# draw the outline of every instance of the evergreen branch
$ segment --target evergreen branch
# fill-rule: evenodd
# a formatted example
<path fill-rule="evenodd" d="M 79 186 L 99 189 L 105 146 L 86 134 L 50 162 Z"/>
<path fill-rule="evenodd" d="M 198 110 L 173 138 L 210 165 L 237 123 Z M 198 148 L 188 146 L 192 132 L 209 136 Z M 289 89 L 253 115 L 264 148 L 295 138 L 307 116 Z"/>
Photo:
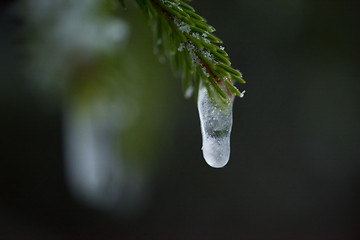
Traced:
<path fill-rule="evenodd" d="M 183 79 L 183 88 L 185 93 L 185 97 L 190 97 L 195 87 L 196 97 L 201 85 L 205 86 L 214 100 L 220 99 L 221 103 L 229 104 L 235 95 L 241 97 L 244 95 L 234 85 L 233 80 L 241 83 L 245 83 L 241 73 L 232 67 L 228 55 L 222 46 L 217 46 L 223 42 L 213 34 L 215 28 L 209 25 L 204 18 L 197 14 L 193 8 L 182 0 L 137 0 L 137 2 L 145 14 L 153 29 L 156 46 L 156 52 L 169 60 L 173 68 Z"/>

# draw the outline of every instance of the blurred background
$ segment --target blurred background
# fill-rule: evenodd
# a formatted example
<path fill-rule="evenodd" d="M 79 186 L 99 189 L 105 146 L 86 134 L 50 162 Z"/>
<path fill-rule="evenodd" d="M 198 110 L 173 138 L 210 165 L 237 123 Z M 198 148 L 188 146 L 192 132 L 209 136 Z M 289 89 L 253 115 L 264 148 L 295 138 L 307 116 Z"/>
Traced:
<path fill-rule="evenodd" d="M 235 100 L 230 162 L 222 169 L 212 169 L 202 159 L 200 127 L 195 101 L 183 99 L 180 79 L 173 76 L 167 65 L 154 56 L 152 35 L 140 10 L 129 0 L 126 12 L 114 1 L 85 0 L 71 1 L 23 0 L 25 1 L 2 1 L 0 31 L 0 127 L 1 137 L 0 174 L 0 239 L 313 239 L 360 239 L 360 59 L 359 2 L 334 0 L 275 0 L 271 1 L 259 0 L 216 1 L 194 0 L 191 5 L 218 30 L 214 33 L 222 39 L 234 66 L 244 74 L 247 84 L 238 87 L 246 90 L 245 98 Z"/>

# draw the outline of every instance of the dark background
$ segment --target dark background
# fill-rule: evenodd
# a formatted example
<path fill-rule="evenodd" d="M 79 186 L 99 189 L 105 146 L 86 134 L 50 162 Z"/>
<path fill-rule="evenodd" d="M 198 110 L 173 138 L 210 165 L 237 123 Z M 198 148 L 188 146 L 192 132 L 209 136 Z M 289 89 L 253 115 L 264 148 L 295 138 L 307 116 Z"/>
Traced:
<path fill-rule="evenodd" d="M 42 103 L 26 82 L 22 66 L 25 56 L 18 51 L 20 43 L 13 39 L 24 24 L 23 19 L 12 12 L 12 2 L 3 3 L 1 29 L 1 105 L 0 121 L 1 143 L 0 190 L 0 239 L 360 239 L 360 233 L 360 94 L 360 57 L 359 1 L 312 1 L 308 0 L 276 1 L 196 1 L 191 4 L 217 29 L 216 34 L 222 39 L 234 65 L 242 71 L 248 83 L 239 89 L 246 89 L 246 97 L 235 101 L 230 163 L 222 169 L 213 169 L 205 164 L 200 150 L 201 138 L 196 107 L 193 100 L 187 101 L 182 98 L 178 79 L 174 79 L 175 90 L 172 99 L 165 99 L 170 108 L 176 108 L 169 117 L 172 127 L 168 134 L 169 142 L 158 154 L 159 167 L 152 176 L 149 189 L 150 195 L 145 207 L 133 215 L 110 214 L 95 210 L 73 199 L 69 192 L 64 176 L 64 157 L 61 107 L 55 104 L 51 110 Z"/>

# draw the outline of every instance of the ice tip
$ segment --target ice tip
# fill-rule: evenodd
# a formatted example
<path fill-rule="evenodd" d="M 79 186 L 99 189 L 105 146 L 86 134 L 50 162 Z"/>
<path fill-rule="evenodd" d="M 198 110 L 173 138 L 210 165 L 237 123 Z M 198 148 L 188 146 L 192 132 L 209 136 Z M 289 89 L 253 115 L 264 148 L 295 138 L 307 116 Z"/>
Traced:
<path fill-rule="evenodd" d="M 228 162 L 230 157 L 230 143 L 228 138 L 216 139 L 210 137 L 210 138 L 206 137 L 208 138 L 203 139 L 203 145 L 202 149 L 203 153 L 203 156 L 205 160 L 208 165 L 214 168 L 221 168 L 225 166 Z"/>
<path fill-rule="evenodd" d="M 221 157 L 221 156 L 217 158 L 213 155 L 208 153 L 209 152 L 203 151 L 203 156 L 205 160 L 208 165 L 214 168 L 222 168 L 227 164 L 229 160 L 229 156 L 227 156 Z"/>
<path fill-rule="evenodd" d="M 218 169 L 221 168 L 225 167 L 227 165 L 227 161 L 225 162 L 210 162 L 206 161 L 207 163 L 210 167 Z"/>

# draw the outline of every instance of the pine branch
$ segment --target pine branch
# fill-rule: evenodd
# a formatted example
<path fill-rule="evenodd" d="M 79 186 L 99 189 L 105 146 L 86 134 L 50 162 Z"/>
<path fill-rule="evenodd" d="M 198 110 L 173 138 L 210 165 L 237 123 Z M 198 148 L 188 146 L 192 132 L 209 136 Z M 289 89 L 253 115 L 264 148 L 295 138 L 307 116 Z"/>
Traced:
<path fill-rule="evenodd" d="M 218 45 L 223 42 L 213 34 L 215 28 L 209 25 L 203 17 L 199 16 L 191 6 L 181 0 L 137 0 L 138 4 L 145 14 L 153 29 L 155 39 L 156 51 L 161 57 L 169 60 L 174 70 L 183 80 L 183 86 L 185 97 L 190 97 L 195 88 L 196 97 L 201 86 L 206 87 L 209 94 L 217 103 L 231 104 L 234 95 L 241 97 L 244 95 L 234 85 L 234 81 L 241 83 L 245 83 L 241 73 L 232 67 L 228 55 L 222 46 Z"/>

